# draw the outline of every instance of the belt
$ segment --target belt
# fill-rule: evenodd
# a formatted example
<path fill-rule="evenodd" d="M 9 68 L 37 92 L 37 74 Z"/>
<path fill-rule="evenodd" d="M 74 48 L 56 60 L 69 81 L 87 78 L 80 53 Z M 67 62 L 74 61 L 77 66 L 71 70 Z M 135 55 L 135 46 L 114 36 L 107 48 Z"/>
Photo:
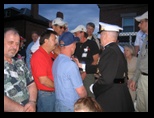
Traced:
<path fill-rule="evenodd" d="M 124 81 L 125 83 L 124 78 L 118 78 L 114 79 L 113 83 L 120 84 L 124 83 Z"/>
<path fill-rule="evenodd" d="M 39 88 L 39 91 L 51 92 L 55 92 L 54 91 L 48 90 L 40 90 Z"/>
<path fill-rule="evenodd" d="M 144 72 L 141 72 L 142 75 L 148 76 L 148 74 Z"/>

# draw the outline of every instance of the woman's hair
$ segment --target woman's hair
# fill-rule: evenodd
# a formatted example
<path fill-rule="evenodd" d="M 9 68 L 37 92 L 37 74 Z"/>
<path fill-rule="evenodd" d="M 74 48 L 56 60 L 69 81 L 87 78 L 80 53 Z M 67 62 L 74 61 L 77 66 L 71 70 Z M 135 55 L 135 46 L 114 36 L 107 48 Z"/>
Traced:
<path fill-rule="evenodd" d="M 80 98 L 75 102 L 74 107 L 74 111 L 77 112 L 103 112 L 103 110 L 96 100 L 94 98 L 90 97 L 83 97 L 85 98 Z"/>
<path fill-rule="evenodd" d="M 123 47 L 126 48 L 128 48 L 130 51 L 132 56 L 135 56 L 135 51 L 134 46 L 130 45 L 131 44 L 127 44 Z"/>

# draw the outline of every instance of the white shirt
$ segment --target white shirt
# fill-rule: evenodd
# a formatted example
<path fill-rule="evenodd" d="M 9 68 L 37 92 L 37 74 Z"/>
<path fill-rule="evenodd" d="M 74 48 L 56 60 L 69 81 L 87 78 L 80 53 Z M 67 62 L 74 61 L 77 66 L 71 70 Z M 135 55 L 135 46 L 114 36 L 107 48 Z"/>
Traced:
<path fill-rule="evenodd" d="M 140 30 L 139 30 L 136 36 L 135 43 L 134 41 L 134 46 L 139 46 L 139 50 L 141 50 L 141 49 L 144 39 L 146 35 L 145 33 Z M 139 52 L 138 51 L 138 53 L 139 53 Z"/>
<path fill-rule="evenodd" d="M 124 48 L 118 44 L 119 47 L 122 52 L 124 53 Z"/>
<path fill-rule="evenodd" d="M 40 45 L 39 40 L 40 42 L 40 37 L 39 37 L 36 42 L 35 42 L 31 48 L 31 52 L 33 53 L 38 49 Z"/>
<path fill-rule="evenodd" d="M 88 40 L 91 40 L 92 37 L 93 36 L 94 38 L 96 43 L 97 43 L 99 50 L 100 48 L 100 43 L 97 37 L 94 35 L 90 36 L 87 37 Z"/>

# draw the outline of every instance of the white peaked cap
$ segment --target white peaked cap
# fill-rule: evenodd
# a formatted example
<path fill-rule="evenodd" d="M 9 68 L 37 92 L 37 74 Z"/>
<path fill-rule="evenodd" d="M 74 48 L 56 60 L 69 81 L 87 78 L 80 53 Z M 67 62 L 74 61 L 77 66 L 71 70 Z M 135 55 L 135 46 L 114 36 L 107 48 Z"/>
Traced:
<path fill-rule="evenodd" d="M 67 24 L 67 22 L 64 22 L 62 18 L 56 17 L 58 18 L 56 18 L 52 21 L 52 25 L 56 25 L 63 26 Z"/>
<path fill-rule="evenodd" d="M 146 12 L 140 16 L 135 17 L 136 21 L 140 22 L 141 20 L 148 19 L 148 11 Z"/>
<path fill-rule="evenodd" d="M 99 22 L 99 23 L 101 27 L 100 31 L 97 33 L 100 33 L 102 31 L 113 31 L 120 32 L 118 31 L 122 30 L 124 29 L 116 25 L 104 23 L 105 22 Z"/>

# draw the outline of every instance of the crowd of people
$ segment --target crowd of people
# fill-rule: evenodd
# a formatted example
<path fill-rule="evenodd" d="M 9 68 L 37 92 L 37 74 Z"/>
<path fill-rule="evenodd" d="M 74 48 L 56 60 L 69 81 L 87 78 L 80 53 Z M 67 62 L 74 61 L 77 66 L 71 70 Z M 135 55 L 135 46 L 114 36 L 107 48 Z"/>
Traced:
<path fill-rule="evenodd" d="M 76 28 L 69 31 L 68 26 L 69 24 L 59 17 L 55 18 L 50 24 L 48 28 L 47 27 L 41 35 L 36 30 L 31 33 L 32 42 L 25 48 L 24 46 L 25 38 L 23 38 L 15 28 L 5 28 L 4 31 L 4 112 L 148 112 L 148 11 L 141 15 L 134 18 L 139 23 L 138 26 L 140 29 L 135 41 L 135 45 L 125 45 L 122 51 L 118 42 L 119 32 L 124 29 L 116 25 L 102 22 L 99 22 L 100 28 L 99 33 L 101 38 L 97 38 L 93 33 L 95 29 L 95 23 L 89 22 L 84 26 L 83 24 L 76 26 Z"/>

